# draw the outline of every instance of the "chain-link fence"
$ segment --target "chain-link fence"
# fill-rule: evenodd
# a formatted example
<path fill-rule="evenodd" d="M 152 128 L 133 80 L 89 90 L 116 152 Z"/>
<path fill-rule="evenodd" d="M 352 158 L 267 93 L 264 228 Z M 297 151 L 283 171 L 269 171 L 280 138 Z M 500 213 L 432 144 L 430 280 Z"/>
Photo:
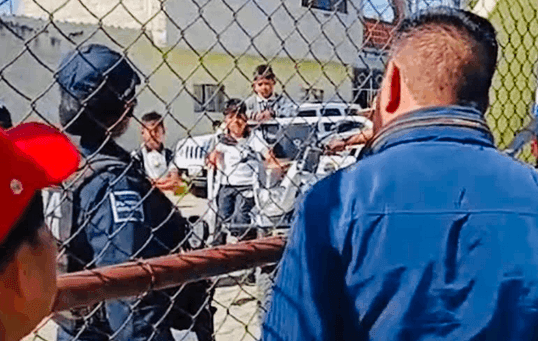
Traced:
<path fill-rule="evenodd" d="M 80 145 L 84 161 L 78 175 L 61 187 L 44 192 L 47 222 L 60 242 L 59 266 L 61 273 L 88 270 L 130 261 L 187 252 L 264 237 L 287 235 L 296 199 L 313 184 L 334 171 L 355 162 L 363 142 L 345 148 L 341 142 L 362 134 L 366 139 L 370 133 L 369 107 L 382 79 L 393 32 L 399 20 L 420 9 L 441 5 L 468 9 L 494 22 L 501 47 L 487 118 L 498 145 L 503 150 L 533 118 L 537 60 L 538 6 L 529 0 L 89 0 L 0 0 L 0 97 L 15 124 L 26 121 L 44 121 L 61 129 L 59 113 L 76 111 L 75 120 L 97 107 L 92 99 L 102 94 L 99 86 L 88 97 L 72 103 L 73 95 L 65 85 L 57 86 L 61 76 L 60 62 L 73 50 L 70 61 L 87 54 L 90 44 L 102 44 L 119 53 L 118 65 L 126 61 L 141 79 L 126 107 L 136 104 L 128 129 L 123 124 L 131 112 L 122 112 L 111 125 L 79 124 L 79 134 L 73 137 Z M 254 340 L 260 338 L 260 324 L 277 267 L 276 263 L 252 268 L 255 246 L 245 258 L 245 269 L 164 290 L 142 290 L 136 296 L 92 304 L 55 315 L 43 323 L 27 340 L 132 340 L 136 338 L 152 340 Z M 536 162 L 528 142 L 518 155 L 524 162 Z M 92 289 L 93 298 L 102 294 L 83 275 L 76 280 Z M 149 288 L 155 288 L 155 268 L 148 266 Z M 106 117 L 114 117 L 113 106 L 100 106 Z M 240 104 L 226 105 L 232 97 L 245 101 L 245 114 Z M 133 294 L 109 283 L 107 290 Z M 227 272 L 222 270 L 201 272 L 211 274 Z"/>

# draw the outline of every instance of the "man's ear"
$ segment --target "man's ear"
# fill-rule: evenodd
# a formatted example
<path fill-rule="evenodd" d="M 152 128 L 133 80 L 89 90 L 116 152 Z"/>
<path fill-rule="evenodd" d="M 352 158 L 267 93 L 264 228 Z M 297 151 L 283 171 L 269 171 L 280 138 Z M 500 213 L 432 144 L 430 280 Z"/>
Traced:
<path fill-rule="evenodd" d="M 386 77 L 388 92 L 388 97 L 385 108 L 386 112 L 391 114 L 396 112 L 400 106 L 401 103 L 402 81 L 400 69 L 394 62 L 390 62 Z"/>

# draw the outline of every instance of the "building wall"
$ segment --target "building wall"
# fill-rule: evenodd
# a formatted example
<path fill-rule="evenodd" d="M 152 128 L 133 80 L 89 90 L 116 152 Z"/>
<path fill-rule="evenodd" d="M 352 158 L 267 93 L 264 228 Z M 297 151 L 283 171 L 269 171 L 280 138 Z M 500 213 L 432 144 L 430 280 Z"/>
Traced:
<path fill-rule="evenodd" d="M 49 18 L 51 13 L 55 21 L 62 21 L 74 23 L 91 24 L 98 24 L 101 18 L 103 26 L 112 26 L 120 28 L 140 29 L 144 26 L 151 37 L 160 45 L 166 44 L 166 17 L 160 10 L 160 1 L 156 0 L 126 0 L 118 1 L 96 0 L 74 1 L 38 0 L 39 6 L 34 0 L 19 0 L 19 4 L 16 11 L 16 15 L 45 19 Z"/>
<path fill-rule="evenodd" d="M 254 0 L 246 2 L 242 0 L 212 1 L 204 2 L 189 0 L 169 0 L 163 3 L 166 16 L 161 10 L 161 0 L 125 0 L 121 1 L 87 0 L 83 2 L 73 1 L 40 0 L 40 7 L 32 0 L 21 0 L 17 14 L 38 18 L 48 18 L 51 12 L 56 21 L 66 21 L 76 23 L 97 24 L 100 17 L 105 26 L 139 29 L 145 24 L 149 33 L 159 46 L 172 46 L 184 49 L 194 48 L 198 51 L 239 55 L 243 54 L 261 56 L 264 60 L 292 57 L 296 60 L 320 60 L 326 62 L 338 62 L 352 65 L 362 44 L 362 24 L 360 18 L 361 0 L 347 0 L 347 13 L 332 13 L 327 11 L 302 7 L 301 0 Z"/>
<path fill-rule="evenodd" d="M 336 62 L 350 65 L 354 62 L 362 44 L 363 27 L 360 18 L 361 0 L 347 0 L 347 13 L 334 13 L 322 10 L 301 7 L 301 0 L 254 0 L 246 2 L 243 0 L 211 1 L 204 7 L 198 7 L 194 1 L 186 0 L 166 1 L 166 10 L 173 20 L 167 21 L 167 40 L 169 45 L 177 44 L 181 46 L 190 45 L 201 51 L 209 50 L 238 55 L 243 54 L 260 55 L 269 60 L 275 57 L 291 57 L 296 60 L 314 60 Z"/>
<path fill-rule="evenodd" d="M 188 134 L 201 134 L 211 131 L 212 119 L 221 119 L 221 113 L 194 113 L 194 101 L 190 94 L 194 84 L 211 83 L 223 83 L 227 97 L 245 98 L 251 94 L 250 77 L 255 66 L 262 62 L 262 58 L 247 56 L 232 57 L 222 53 L 208 53 L 201 57 L 192 51 L 177 49 L 164 53 L 152 45 L 151 41 L 145 36 L 140 37 L 140 30 L 105 27 L 107 34 L 96 26 L 67 23 L 58 23 L 54 26 L 46 21 L 16 17 L 3 17 L 0 27 L 0 69 L 4 78 L 0 78 L 0 100 L 4 101 L 12 113 L 15 122 L 30 119 L 40 119 L 40 115 L 49 122 L 57 125 L 57 110 L 59 102 L 58 88 L 54 81 L 53 75 L 62 58 L 81 41 L 102 43 L 115 49 L 127 51 L 127 55 L 142 76 L 143 84 L 139 89 L 139 104 L 135 112 L 137 118 L 151 109 L 170 114 L 165 120 L 168 130 L 167 142 L 171 144 Z M 335 62 L 321 63 L 310 61 L 295 62 L 287 58 L 276 58 L 271 63 L 279 79 L 278 92 L 284 88 L 287 95 L 298 103 L 301 99 L 303 88 L 312 87 L 323 89 L 325 93 L 325 100 L 350 100 L 353 71 L 347 66 Z M 128 149 L 134 148 L 140 143 L 138 129 L 139 125 L 133 122 L 129 131 L 120 141 Z"/>

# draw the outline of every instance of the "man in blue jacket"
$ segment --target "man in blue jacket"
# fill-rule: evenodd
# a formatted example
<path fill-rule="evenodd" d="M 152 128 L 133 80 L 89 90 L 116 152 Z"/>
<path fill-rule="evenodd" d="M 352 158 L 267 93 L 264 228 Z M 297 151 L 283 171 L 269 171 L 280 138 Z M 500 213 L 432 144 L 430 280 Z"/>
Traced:
<path fill-rule="evenodd" d="M 493 27 L 487 20 L 465 11 L 437 8 L 409 18 L 401 26 L 388 64 L 375 115 L 375 135 L 360 162 L 320 182 L 307 194 L 300 207 L 280 269 L 271 306 L 263 329 L 266 340 L 536 340 L 538 332 L 538 175 L 533 169 L 506 156 L 495 149 L 493 139 L 484 119 L 498 48 Z"/>

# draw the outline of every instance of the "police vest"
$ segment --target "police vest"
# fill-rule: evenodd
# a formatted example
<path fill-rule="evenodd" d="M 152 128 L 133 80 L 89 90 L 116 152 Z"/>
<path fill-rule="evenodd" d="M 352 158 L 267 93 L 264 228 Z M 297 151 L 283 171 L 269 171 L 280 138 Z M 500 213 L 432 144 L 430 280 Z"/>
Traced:
<path fill-rule="evenodd" d="M 74 213 L 73 200 L 83 186 L 93 179 L 94 177 L 115 167 L 125 167 L 129 164 L 118 160 L 104 159 L 93 162 L 82 171 L 77 173 L 74 177 L 67 181 L 61 186 L 52 187 L 42 190 L 44 209 L 45 222 L 61 246 L 59 248 L 59 256 L 57 260 L 58 271 L 60 274 L 67 273 L 68 259 L 68 253 L 67 246 L 71 238 L 74 224 Z"/>

